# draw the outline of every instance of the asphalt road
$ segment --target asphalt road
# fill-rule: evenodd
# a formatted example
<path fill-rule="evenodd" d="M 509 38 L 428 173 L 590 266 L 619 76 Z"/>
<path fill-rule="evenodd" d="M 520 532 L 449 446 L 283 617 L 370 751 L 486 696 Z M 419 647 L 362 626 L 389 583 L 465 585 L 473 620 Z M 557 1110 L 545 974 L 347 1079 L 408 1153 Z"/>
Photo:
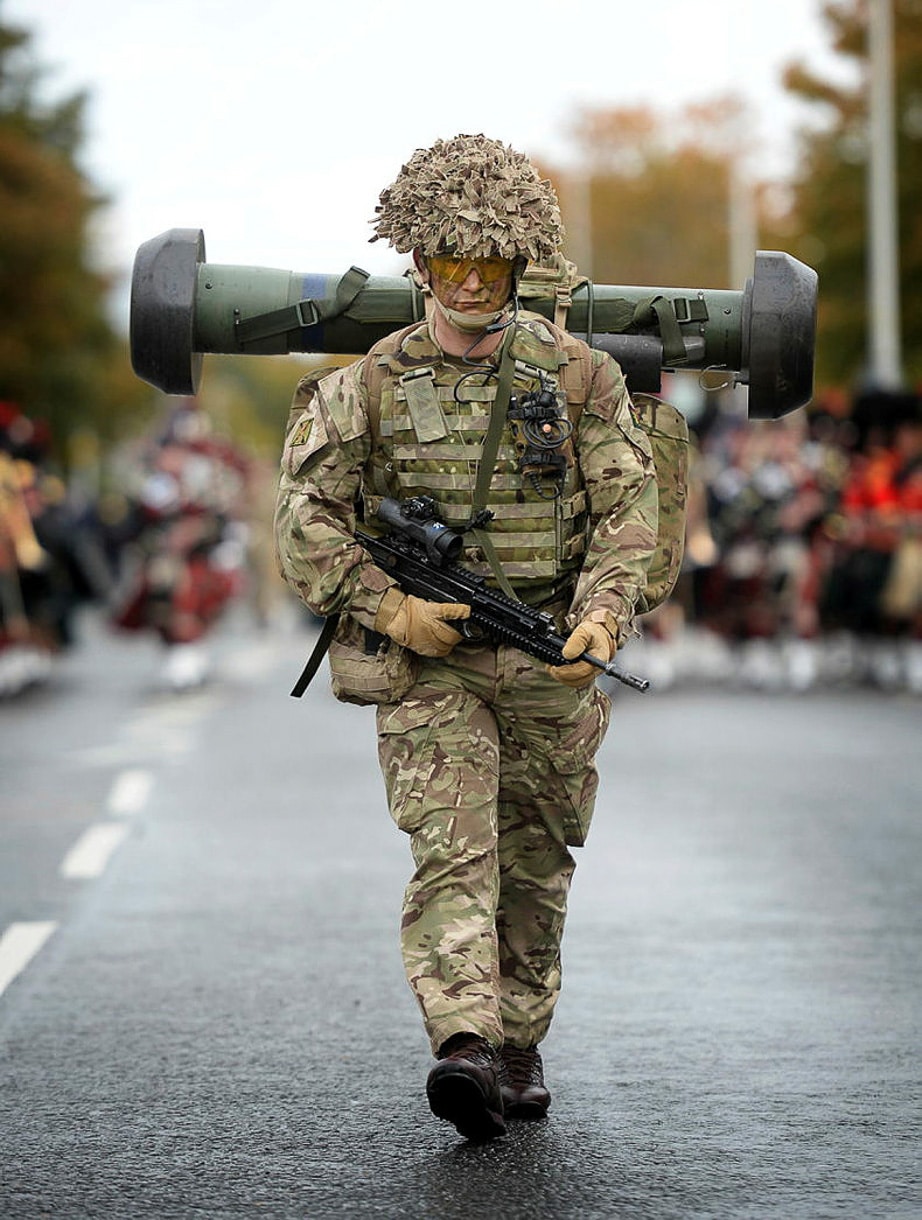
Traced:
<path fill-rule="evenodd" d="M 219 637 L 216 678 L 202 690 L 176 697 L 157 687 L 158 658 L 152 642 L 110 637 L 88 620 L 80 647 L 45 686 L 0 707 L 0 933 L 0 1039 L 0 1216 L 7 1218 L 359 1217 L 580 1219 L 922 1217 L 922 1037 L 922 700 L 850 690 L 800 695 L 707 692 L 617 693 L 612 732 L 601 757 L 602 795 L 575 881 L 564 951 L 564 992 L 544 1056 L 554 1103 L 547 1123 L 511 1125 L 506 1139 L 474 1147 L 429 1114 L 422 1087 L 431 1060 L 397 952 L 398 907 L 410 865 L 406 842 L 389 821 L 376 769 L 373 713 L 336 704 L 321 683 L 298 702 L 287 695 L 312 639 L 301 627 L 257 634 L 242 620 Z"/>

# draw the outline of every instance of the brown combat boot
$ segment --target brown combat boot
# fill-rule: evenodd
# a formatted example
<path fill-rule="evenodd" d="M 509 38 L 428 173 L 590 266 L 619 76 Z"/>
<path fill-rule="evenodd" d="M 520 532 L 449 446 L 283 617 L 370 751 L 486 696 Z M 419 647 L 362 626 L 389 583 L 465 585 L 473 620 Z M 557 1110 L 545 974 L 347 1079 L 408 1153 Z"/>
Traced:
<path fill-rule="evenodd" d="M 485 1142 L 505 1133 L 502 1096 L 500 1091 L 498 1058 L 492 1046 L 484 1039 L 472 1033 L 460 1033 L 449 1038 L 439 1050 L 439 1061 L 429 1074 L 426 1089 L 430 1108 L 436 1116 L 452 1122 L 463 1137 L 474 1142 Z"/>
<path fill-rule="evenodd" d="M 536 1046 L 521 1050 L 507 1043 L 502 1046 L 500 1053 L 500 1080 L 505 1114 L 509 1117 L 523 1119 L 540 1119 L 545 1117 L 552 1098 L 544 1084 L 542 1060 Z"/>

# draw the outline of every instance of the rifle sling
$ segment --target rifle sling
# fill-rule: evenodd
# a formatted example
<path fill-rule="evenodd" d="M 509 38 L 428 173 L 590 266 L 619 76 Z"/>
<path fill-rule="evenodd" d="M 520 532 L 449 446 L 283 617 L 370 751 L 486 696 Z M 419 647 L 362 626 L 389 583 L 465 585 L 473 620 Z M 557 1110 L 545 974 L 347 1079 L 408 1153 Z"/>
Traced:
<path fill-rule="evenodd" d="M 486 507 L 499 446 L 509 407 L 515 370 L 515 364 L 511 354 L 512 332 L 511 327 L 505 335 L 501 349 L 496 396 L 493 403 L 492 412 L 481 454 L 473 496 L 472 519 Z M 482 551 L 502 592 L 514 601 L 519 600 L 503 571 L 498 559 L 492 539 L 486 529 L 477 528 L 471 531 L 472 538 Z"/>
<path fill-rule="evenodd" d="M 316 673 L 324 656 L 328 650 L 340 618 L 339 614 L 334 614 L 325 619 L 323 628 L 312 652 L 299 678 L 290 693 L 292 697 L 300 698 L 303 694 Z"/>

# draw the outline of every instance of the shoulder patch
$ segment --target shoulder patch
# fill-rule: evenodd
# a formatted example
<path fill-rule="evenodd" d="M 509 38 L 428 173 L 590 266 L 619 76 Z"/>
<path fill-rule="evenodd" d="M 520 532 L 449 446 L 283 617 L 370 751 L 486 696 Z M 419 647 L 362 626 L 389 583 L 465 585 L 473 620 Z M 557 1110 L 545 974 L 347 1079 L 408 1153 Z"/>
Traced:
<path fill-rule="evenodd" d="M 316 397 L 299 412 L 293 414 L 282 457 L 282 466 L 292 476 L 296 476 L 308 460 L 326 446 L 329 438 L 317 400 Z"/>
<path fill-rule="evenodd" d="M 312 416 L 302 420 L 297 426 L 290 439 L 290 443 L 293 447 L 297 447 L 306 444 L 310 436 L 314 423 L 314 417 Z"/>

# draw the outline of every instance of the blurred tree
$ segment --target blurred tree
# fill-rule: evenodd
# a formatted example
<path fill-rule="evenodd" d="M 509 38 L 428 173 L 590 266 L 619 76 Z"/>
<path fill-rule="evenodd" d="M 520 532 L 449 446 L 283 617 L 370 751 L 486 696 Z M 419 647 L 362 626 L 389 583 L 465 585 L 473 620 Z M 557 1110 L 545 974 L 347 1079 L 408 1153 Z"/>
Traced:
<path fill-rule="evenodd" d="M 52 105 L 39 102 L 41 74 L 30 55 L 28 32 L 0 23 L 0 259 L 0 397 L 17 402 L 26 413 L 47 420 L 60 456 L 65 457 L 68 434 L 89 427 L 104 437 L 116 434 L 119 419 L 151 395 L 128 375 L 127 345 L 115 333 L 106 315 L 108 282 L 90 263 L 89 227 L 102 202 L 78 166 L 77 158 L 83 137 L 84 93 L 76 94 Z"/>
<path fill-rule="evenodd" d="M 582 269 L 591 268 L 592 279 L 600 283 L 730 288 L 730 176 L 734 162 L 746 154 L 747 109 L 738 98 L 728 97 L 690 106 L 672 114 L 660 113 L 646 106 L 583 111 L 574 125 L 573 134 L 578 156 L 577 168 L 567 171 L 548 169 L 561 194 L 569 237 L 566 252 Z"/>
<path fill-rule="evenodd" d="M 289 407 L 298 380 L 312 369 L 350 362 L 352 358 L 302 355 L 272 357 L 224 355 L 207 357 L 198 399 L 217 427 L 254 454 L 277 462 L 280 457 Z"/>
<path fill-rule="evenodd" d="M 350 362 L 355 357 L 299 354 L 269 358 L 264 356 L 215 355 L 207 356 L 196 402 L 207 414 L 215 431 L 229 438 L 251 457 L 271 464 L 274 471 L 280 458 L 289 408 L 297 383 L 308 371 Z M 130 441 L 156 430 L 173 412 L 179 399 L 143 385 L 148 394 L 150 410 L 135 412 L 125 433 Z M 114 457 L 116 467 L 122 459 L 117 452 Z"/>
<path fill-rule="evenodd" d="M 800 63 L 790 65 L 785 74 L 785 86 L 818 117 L 800 133 L 801 157 L 792 185 L 789 208 L 776 230 L 783 247 L 816 268 L 820 276 L 817 384 L 849 384 L 861 378 L 867 349 L 867 232 L 866 181 L 868 156 L 867 73 L 867 0 L 844 0 L 825 4 L 822 10 L 834 50 L 857 66 L 851 83 L 832 82 L 819 76 Z M 909 385 L 922 379 L 922 0 L 893 0 L 896 146 L 898 183 L 900 276 L 904 367 Z"/>

